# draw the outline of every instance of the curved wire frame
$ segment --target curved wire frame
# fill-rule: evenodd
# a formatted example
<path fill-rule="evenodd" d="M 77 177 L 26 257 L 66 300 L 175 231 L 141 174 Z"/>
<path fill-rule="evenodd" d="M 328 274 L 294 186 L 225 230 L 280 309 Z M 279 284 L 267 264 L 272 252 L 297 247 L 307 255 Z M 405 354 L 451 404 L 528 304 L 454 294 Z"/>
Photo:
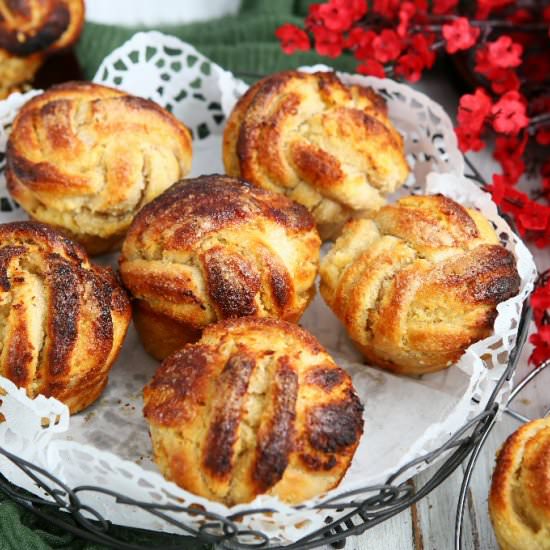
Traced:
<path fill-rule="evenodd" d="M 496 398 L 505 383 L 511 379 L 527 336 L 531 314 L 529 307 L 525 303 L 519 325 L 517 341 L 504 374 L 498 382 L 483 412 L 471 419 L 438 448 L 410 462 L 395 472 L 382 484 L 348 492 L 320 504 L 318 508 L 327 511 L 327 525 L 292 544 L 276 546 L 270 543 L 269 536 L 262 532 L 240 529 L 240 520 L 245 516 L 268 512 L 273 510 L 246 510 L 226 517 L 201 509 L 139 501 L 104 487 L 89 486 L 69 487 L 49 472 L 15 455 L 0 447 L 0 453 L 24 472 L 44 493 L 44 497 L 36 496 L 14 486 L 0 475 L 0 491 L 19 504 L 50 523 L 86 540 L 125 550 L 145 550 L 150 547 L 121 541 L 110 532 L 111 523 L 94 509 L 82 502 L 82 496 L 92 493 L 108 495 L 120 506 L 138 507 L 180 529 L 182 535 L 195 536 L 205 542 L 219 544 L 227 548 L 238 550 L 261 548 L 293 550 L 311 548 L 330 543 L 336 548 L 343 548 L 346 537 L 358 535 L 396 515 L 427 495 L 446 479 L 470 456 L 460 496 L 455 532 L 456 548 L 460 549 L 460 537 L 466 492 L 477 457 L 495 421 L 499 407 Z M 437 461 L 441 462 L 432 477 L 421 487 L 414 488 L 409 479 L 414 473 L 414 468 L 420 464 L 430 464 Z M 202 516 L 205 520 L 200 529 L 193 529 L 167 513 L 184 512 Z M 524 380 L 511 394 L 511 401 L 528 381 Z M 333 521 L 329 515 L 331 510 L 345 516 Z M 169 545 L 158 548 L 174 550 L 180 545 Z M 474 168 L 474 179 L 481 181 Z"/>

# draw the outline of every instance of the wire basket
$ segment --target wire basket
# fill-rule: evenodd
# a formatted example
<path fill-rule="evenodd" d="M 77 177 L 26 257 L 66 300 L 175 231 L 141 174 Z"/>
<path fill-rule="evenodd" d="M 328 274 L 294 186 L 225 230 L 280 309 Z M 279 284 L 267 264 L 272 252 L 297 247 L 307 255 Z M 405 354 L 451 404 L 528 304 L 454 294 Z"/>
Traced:
<path fill-rule="evenodd" d="M 388 477 L 384 484 L 366 487 L 340 495 L 317 506 L 329 515 L 333 510 L 341 516 L 334 522 L 328 515 L 326 525 L 294 543 L 281 546 L 270 544 L 269 536 L 260 531 L 240 529 L 240 521 L 245 515 L 258 513 L 258 508 L 226 517 L 201 509 L 139 501 L 105 487 L 89 486 L 69 487 L 51 473 L 11 453 L 0 447 L 0 454 L 12 462 L 44 491 L 45 497 L 36 496 L 14 486 L 0 475 L 0 491 L 19 504 L 50 523 L 89 541 L 127 550 L 145 550 L 146 547 L 120 541 L 111 532 L 111 523 L 90 506 L 82 503 L 80 495 L 98 493 L 112 497 L 118 506 L 137 507 L 180 528 L 183 534 L 194 536 L 205 542 L 218 544 L 231 549 L 267 548 L 304 549 L 329 544 L 336 548 L 343 548 L 347 537 L 358 535 L 396 515 L 427 495 L 441 484 L 469 457 L 459 499 L 455 529 L 455 549 L 461 549 L 461 529 L 467 490 L 476 461 L 487 437 L 498 418 L 499 408 L 496 398 L 504 385 L 510 381 L 515 371 L 528 331 L 530 316 L 529 306 L 525 304 L 521 316 L 516 344 L 510 355 L 507 368 L 495 386 L 484 410 L 461 427 L 443 444 L 436 449 L 408 463 Z M 431 464 L 437 461 L 441 462 L 430 479 L 421 487 L 414 486 L 409 480 L 397 482 L 421 463 Z M 203 521 L 200 529 L 193 529 L 170 516 L 167 512 L 185 512 L 201 516 Z M 533 372 L 512 391 L 508 403 L 550 363 L 549 362 Z M 480 175 L 469 162 L 470 177 L 482 185 Z M 507 406 L 506 410 L 517 418 L 521 417 Z"/>

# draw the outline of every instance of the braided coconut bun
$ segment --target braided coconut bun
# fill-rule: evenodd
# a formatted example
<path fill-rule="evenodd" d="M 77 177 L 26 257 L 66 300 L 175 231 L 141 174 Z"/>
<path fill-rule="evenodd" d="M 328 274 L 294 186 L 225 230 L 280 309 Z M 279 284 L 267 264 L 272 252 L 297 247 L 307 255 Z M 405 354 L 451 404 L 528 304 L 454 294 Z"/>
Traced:
<path fill-rule="evenodd" d="M 383 208 L 370 219 L 349 221 L 333 247 L 321 263 L 321 295 L 344 324 L 350 336 L 372 364 L 403 374 L 420 374 L 443 369 L 456 362 L 469 345 L 491 334 L 496 313 L 496 305 L 518 293 L 520 281 L 513 255 L 500 245 L 498 238 L 489 221 L 476 210 L 468 209 L 441 195 L 433 196 L 409 196 Z"/>
<path fill-rule="evenodd" d="M 337 233 L 345 221 L 366 211 L 374 211 L 386 203 L 385 196 L 400 187 L 407 178 L 409 171 L 404 155 L 403 140 L 388 118 L 385 101 L 371 89 L 354 85 L 347 87 L 332 72 L 304 73 L 293 70 L 269 76 L 252 86 L 238 102 L 229 119 L 225 130 L 223 157 L 227 174 L 244 179 L 263 188 L 282 193 L 307 207 L 312 213 L 323 238 L 330 238 Z"/>
<path fill-rule="evenodd" d="M 84 21 L 84 0 L 0 0 L 0 99 L 7 97 L 10 93 L 20 90 L 23 85 L 29 83 L 48 55 L 71 46 L 78 40 Z"/>
<path fill-rule="evenodd" d="M 550 550 L 550 418 L 543 418 L 524 425 L 509 437 L 498 454 L 489 497 L 489 510 L 498 543 L 502 550 Z"/>
<path fill-rule="evenodd" d="M 313 336 L 296 325 L 277 320 L 247 317 L 219 323 L 207 328 L 198 343 L 186 346 L 166 359 L 144 391 L 145 415 L 150 427 L 155 459 L 163 475 L 190 492 L 230 505 L 249 501 L 259 494 L 267 493 L 290 503 L 298 503 L 323 493 L 337 485 L 349 467 L 363 430 L 362 406 L 347 373 L 336 364 Z"/>
<path fill-rule="evenodd" d="M 189 341 L 195 341 L 204 327 L 222 319 L 249 315 L 275 317 L 294 322 L 299 319 L 315 293 L 314 283 L 318 268 L 320 241 L 314 222 L 306 209 L 283 196 L 254 187 L 244 182 L 224 176 L 212 175 L 178 182 L 139 213 L 131 227 L 122 248 L 120 271 L 124 283 L 135 298 L 134 321 L 147 351 L 157 358 L 162 359 Z"/>
<path fill-rule="evenodd" d="M 109 372 L 121 348 L 131 317 L 129 300 L 110 269 L 91 265 L 83 249 L 45 225 L 35 222 L 19 222 L 0 225 L 0 374 L 26 390 L 30 397 L 42 394 L 55 397 L 66 404 L 72 413 L 79 412 L 97 399 L 107 383 Z"/>
<path fill-rule="evenodd" d="M 6 176 L 10 193 L 34 219 L 53 225 L 84 245 L 91 255 L 106 252 L 119 244 L 137 211 L 189 171 L 191 164 L 191 136 L 185 126 L 169 113 L 151 101 L 129 95 L 124 92 L 91 83 L 72 82 L 54 87 L 26 104 L 16 117 L 8 143 Z"/>

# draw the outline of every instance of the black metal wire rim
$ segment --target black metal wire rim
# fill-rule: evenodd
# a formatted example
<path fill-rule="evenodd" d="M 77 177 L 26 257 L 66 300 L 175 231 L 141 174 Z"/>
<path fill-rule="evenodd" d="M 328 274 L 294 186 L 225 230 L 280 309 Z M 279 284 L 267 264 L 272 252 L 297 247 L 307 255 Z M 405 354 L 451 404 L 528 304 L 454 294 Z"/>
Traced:
<path fill-rule="evenodd" d="M 0 448 L 0 453 L 23 470 L 50 499 L 40 497 L 18 490 L 0 474 L 0 491 L 29 511 L 72 534 L 87 540 L 123 550 L 145 550 L 150 547 L 123 542 L 112 537 L 108 533 L 111 523 L 89 506 L 83 504 L 77 494 L 91 491 L 111 495 L 118 504 L 139 507 L 181 529 L 184 534 L 192 535 L 207 543 L 216 543 L 228 549 L 243 550 L 260 547 L 275 550 L 304 550 L 326 544 L 341 545 L 342 540 L 350 536 L 356 536 L 398 514 L 429 494 L 453 473 L 471 453 L 473 462 L 495 422 L 499 407 L 496 398 L 505 383 L 510 380 L 516 368 L 520 353 L 527 336 L 530 314 L 528 306 L 524 303 L 515 347 L 511 352 L 507 368 L 497 383 L 484 410 L 458 430 L 440 447 L 412 461 L 390 476 L 385 484 L 351 491 L 320 504 L 316 508 L 341 512 L 350 507 L 350 511 L 335 521 L 331 519 L 326 525 L 291 544 L 270 544 L 269 536 L 259 531 L 239 530 L 238 520 L 247 515 L 260 513 L 260 510 L 246 510 L 226 517 L 203 510 L 168 505 L 140 502 L 105 488 L 90 486 L 82 486 L 71 489 L 50 473 Z M 408 480 L 393 486 L 392 482 L 415 466 L 423 462 L 427 464 L 441 458 L 442 462 L 435 473 L 423 487 L 413 490 Z M 189 527 L 166 514 L 167 510 L 174 513 L 180 511 L 204 516 L 206 520 L 203 526 L 198 530 Z M 477 181 L 483 181 L 474 166 L 466 159 Z M 176 550 L 180 545 L 159 546 L 159 550 Z M 370 497 L 357 501 L 358 495 L 375 493 Z M 66 517 L 51 513 L 52 510 L 67 512 Z M 85 517 L 83 512 L 95 516 L 95 521 Z M 240 541 L 244 537 L 256 539 L 248 542 Z M 347 502 L 338 502 L 351 497 L 357 497 Z M 457 527 L 462 523 L 457 513 Z"/>

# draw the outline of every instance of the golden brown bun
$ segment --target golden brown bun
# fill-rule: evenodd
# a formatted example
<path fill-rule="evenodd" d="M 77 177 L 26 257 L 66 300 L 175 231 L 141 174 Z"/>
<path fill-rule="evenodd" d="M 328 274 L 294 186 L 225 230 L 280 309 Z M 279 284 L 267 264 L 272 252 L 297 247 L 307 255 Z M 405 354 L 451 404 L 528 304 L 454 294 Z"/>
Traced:
<path fill-rule="evenodd" d="M 18 222 L 0 225 L 0 374 L 26 390 L 30 397 L 42 394 L 55 397 L 66 404 L 72 414 L 82 410 L 98 398 L 107 382 L 110 369 L 120 351 L 131 317 L 130 305 L 125 292 L 118 283 L 111 269 L 91 265 L 83 249 L 45 225 L 34 222 Z"/>
<path fill-rule="evenodd" d="M 263 188 L 282 193 L 304 205 L 312 212 L 323 238 L 329 238 L 335 235 L 345 221 L 366 211 L 374 211 L 386 203 L 384 197 L 404 183 L 409 171 L 404 155 L 402 138 L 389 121 L 385 101 L 371 89 L 354 85 L 347 87 L 331 72 L 310 74 L 293 71 L 287 71 L 266 77 L 251 87 L 235 106 L 225 129 L 223 155 L 226 172 L 231 176 L 240 177 Z"/>
<path fill-rule="evenodd" d="M 192 325 L 180 322 L 168 316 L 154 311 L 144 300 L 135 300 L 133 306 L 133 318 L 134 324 L 140 336 L 141 341 L 146 351 L 156 359 L 161 360 L 178 350 L 186 343 L 196 342 L 201 337 L 201 330 L 194 327 Z"/>
<path fill-rule="evenodd" d="M 19 89 L 33 79 L 35 73 L 48 55 L 73 45 L 79 37 L 84 21 L 84 0 L 0 0 L 0 99 Z"/>
<path fill-rule="evenodd" d="M 144 392 L 145 416 L 149 423 L 156 462 L 164 476 L 191 492 L 230 505 L 249 501 L 259 494 L 266 493 L 295 504 L 323 493 L 337 485 L 350 464 L 363 430 L 362 407 L 348 374 L 336 364 L 312 335 L 295 325 L 277 320 L 248 317 L 222 322 L 207 328 L 198 344 L 188 345 L 165 360 Z"/>
<path fill-rule="evenodd" d="M 313 220 L 305 208 L 280 195 L 263 190 L 227 176 L 212 175 L 178 182 L 139 213 L 131 227 L 122 248 L 120 270 L 123 281 L 134 297 L 148 305 L 149 309 L 165 317 L 159 321 L 165 326 L 166 317 L 173 321 L 167 328 L 155 327 L 157 320 L 144 314 L 138 327 L 150 353 L 157 357 L 166 357 L 166 346 L 160 337 L 156 345 L 152 332 L 181 334 L 181 345 L 206 326 L 222 319 L 251 315 L 275 317 L 294 322 L 298 321 L 315 292 L 314 282 L 318 269 L 320 240 Z M 171 345 L 178 347 L 175 339 Z"/>
<path fill-rule="evenodd" d="M 369 220 L 353 220 L 347 224 L 334 246 L 321 263 L 321 294 L 346 327 L 350 336 L 372 364 L 403 374 L 420 374 L 445 368 L 456 362 L 469 345 L 491 334 L 496 313 L 496 305 L 518 293 L 520 280 L 513 255 L 500 245 L 496 234 L 489 222 L 478 211 L 467 209 L 442 195 L 407 197 L 383 208 Z"/>
<path fill-rule="evenodd" d="M 489 511 L 497 539 L 501 550 L 550 550 L 550 418 L 544 418 L 525 424 L 509 437 L 498 454 L 496 467 L 493 476 L 489 499 Z"/>
<path fill-rule="evenodd" d="M 151 101 L 129 95 L 121 91 L 91 83 L 73 82 L 54 87 L 26 104 L 16 117 L 8 143 L 6 173 L 9 192 L 34 219 L 53 225 L 84 245 L 91 254 L 98 254 L 110 250 L 120 242 L 137 211 L 189 171 L 191 163 L 191 137 L 185 126 L 169 113 Z"/>

